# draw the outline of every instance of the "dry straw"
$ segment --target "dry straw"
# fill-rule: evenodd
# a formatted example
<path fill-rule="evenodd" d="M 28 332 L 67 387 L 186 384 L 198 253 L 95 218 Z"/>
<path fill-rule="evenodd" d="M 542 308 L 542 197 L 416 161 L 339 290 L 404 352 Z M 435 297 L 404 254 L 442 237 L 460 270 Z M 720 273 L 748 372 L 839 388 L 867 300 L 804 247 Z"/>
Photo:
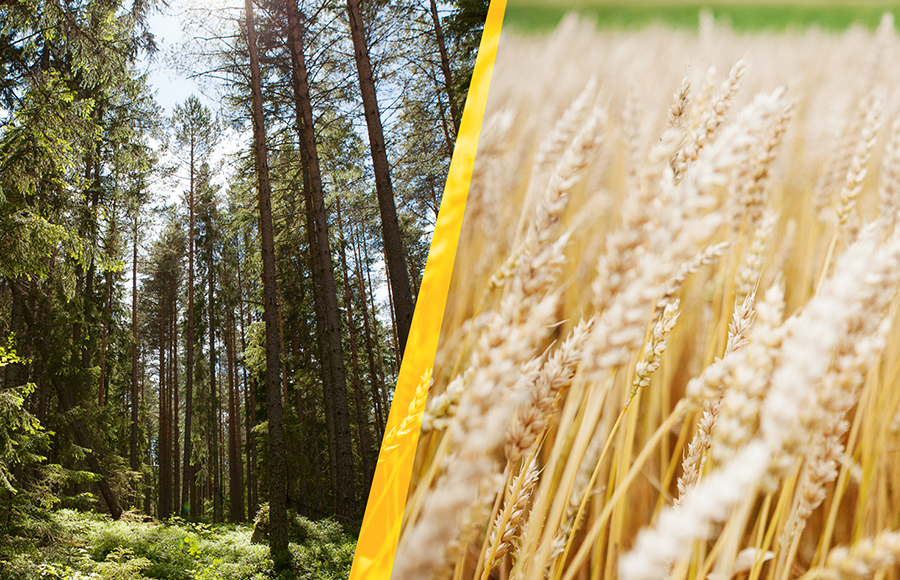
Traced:
<path fill-rule="evenodd" d="M 889 17 L 875 34 L 855 27 L 837 36 L 818 31 L 739 36 L 706 16 L 699 36 L 663 29 L 601 33 L 571 17 L 547 38 L 521 38 L 507 32 L 498 57 L 451 290 L 393 575 L 399 579 L 648 580 L 789 580 L 800 577 L 895 579 L 900 551 L 900 468 L 891 453 L 900 443 L 900 329 L 896 324 L 900 278 L 900 232 L 895 225 L 900 203 L 900 94 L 900 69 L 888 56 L 899 48 Z"/>

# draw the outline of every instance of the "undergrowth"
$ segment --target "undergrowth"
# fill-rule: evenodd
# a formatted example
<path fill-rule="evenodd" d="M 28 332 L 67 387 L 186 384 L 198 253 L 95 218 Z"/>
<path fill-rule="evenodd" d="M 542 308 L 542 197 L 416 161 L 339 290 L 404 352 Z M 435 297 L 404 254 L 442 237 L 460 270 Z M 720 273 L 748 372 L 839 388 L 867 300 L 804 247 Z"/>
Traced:
<path fill-rule="evenodd" d="M 167 522 L 111 521 L 107 516 L 70 510 L 59 510 L 50 514 L 46 520 L 35 523 L 25 536 L 5 536 L 0 539 L 0 580 L 131 580 L 156 579 L 179 580 L 256 580 L 275 578 L 267 544 L 250 542 L 253 528 L 250 524 L 211 524 L 187 522 L 177 518 Z M 302 580 L 347 578 L 356 542 L 336 523 L 329 520 L 314 522 L 296 515 L 292 522 L 291 552 L 294 570 L 279 577 Z"/>

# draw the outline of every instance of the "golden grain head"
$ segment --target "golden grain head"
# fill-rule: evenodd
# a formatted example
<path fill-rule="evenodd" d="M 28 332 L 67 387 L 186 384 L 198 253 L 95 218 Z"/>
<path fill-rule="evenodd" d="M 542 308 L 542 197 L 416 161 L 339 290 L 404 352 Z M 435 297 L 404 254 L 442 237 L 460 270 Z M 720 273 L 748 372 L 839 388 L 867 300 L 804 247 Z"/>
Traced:
<path fill-rule="evenodd" d="M 707 18 L 699 36 L 658 27 L 634 32 L 601 32 L 571 17 L 547 37 L 521 37 L 506 31 L 495 67 L 485 127 L 442 331 L 442 348 L 422 439 L 394 570 L 394 578 L 698 580 L 788 580 L 801 577 L 897 577 L 900 468 L 890 453 L 900 442 L 900 328 L 896 324 L 900 278 L 900 234 L 895 226 L 900 201 L 900 92 L 900 67 L 888 56 L 899 47 L 889 17 L 874 34 L 856 28 L 837 35 L 814 32 L 737 34 Z"/>

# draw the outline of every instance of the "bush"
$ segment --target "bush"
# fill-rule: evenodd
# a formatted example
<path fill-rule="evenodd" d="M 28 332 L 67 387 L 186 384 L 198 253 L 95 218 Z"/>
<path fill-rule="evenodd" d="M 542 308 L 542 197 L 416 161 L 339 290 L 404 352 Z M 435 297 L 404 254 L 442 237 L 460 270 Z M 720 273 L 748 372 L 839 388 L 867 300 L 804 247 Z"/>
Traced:
<path fill-rule="evenodd" d="M 97 580 L 141 580 L 146 578 L 172 580 L 263 580 L 275 577 L 267 545 L 252 543 L 250 525 L 190 523 L 176 518 L 169 522 L 111 521 L 107 516 L 64 509 L 51 513 L 42 526 L 41 542 L 36 543 L 26 538 L 3 537 L 0 546 L 0 580 L 88 579 Z M 315 522 L 291 513 L 291 552 L 294 570 L 282 578 L 330 580 L 349 576 L 355 544 L 335 521 Z M 267 524 L 267 517 L 260 517 L 257 523 L 261 520 Z"/>
<path fill-rule="evenodd" d="M 293 564 L 293 578 L 302 579 L 319 579 L 328 580 L 348 577 L 355 549 L 355 543 L 344 531 L 339 523 L 330 519 L 314 521 L 288 510 L 290 548 Z M 263 504 L 259 509 L 254 526 L 252 543 L 266 543 L 268 535 L 269 515 L 268 504 Z"/>

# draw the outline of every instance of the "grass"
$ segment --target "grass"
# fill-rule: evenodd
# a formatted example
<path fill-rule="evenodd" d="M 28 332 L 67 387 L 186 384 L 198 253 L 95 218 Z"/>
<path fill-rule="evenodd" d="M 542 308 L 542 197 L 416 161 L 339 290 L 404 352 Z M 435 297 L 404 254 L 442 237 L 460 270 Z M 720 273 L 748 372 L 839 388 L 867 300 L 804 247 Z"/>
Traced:
<path fill-rule="evenodd" d="M 95 579 L 99 580 L 160 579 L 184 580 L 267 580 L 275 577 L 267 545 L 251 543 L 252 525 L 190 523 L 177 519 L 170 522 L 112 521 L 106 516 L 69 510 L 51 512 L 47 521 L 34 524 L 25 537 L 4 537 L 0 550 L 0 580 Z M 280 577 L 302 579 L 340 579 L 348 576 L 355 545 L 338 524 L 330 521 L 312 522 L 301 517 L 295 517 L 290 550 L 293 557 L 293 571 Z"/>
<path fill-rule="evenodd" d="M 567 13 L 574 11 L 595 23 L 599 29 L 633 30 L 653 24 L 657 24 L 693 30 L 698 28 L 700 9 L 707 8 L 717 20 L 728 23 L 734 30 L 742 32 L 768 31 L 775 32 L 793 29 L 803 29 L 813 26 L 832 31 L 841 31 L 855 23 L 872 30 L 876 27 L 885 11 L 896 10 L 900 4 L 888 2 L 728 2 L 658 2 L 654 1 L 622 2 L 579 2 L 572 5 L 528 0 L 511 0 L 507 5 L 504 20 L 504 28 L 526 32 L 538 32 L 551 30 L 556 27 Z"/>

